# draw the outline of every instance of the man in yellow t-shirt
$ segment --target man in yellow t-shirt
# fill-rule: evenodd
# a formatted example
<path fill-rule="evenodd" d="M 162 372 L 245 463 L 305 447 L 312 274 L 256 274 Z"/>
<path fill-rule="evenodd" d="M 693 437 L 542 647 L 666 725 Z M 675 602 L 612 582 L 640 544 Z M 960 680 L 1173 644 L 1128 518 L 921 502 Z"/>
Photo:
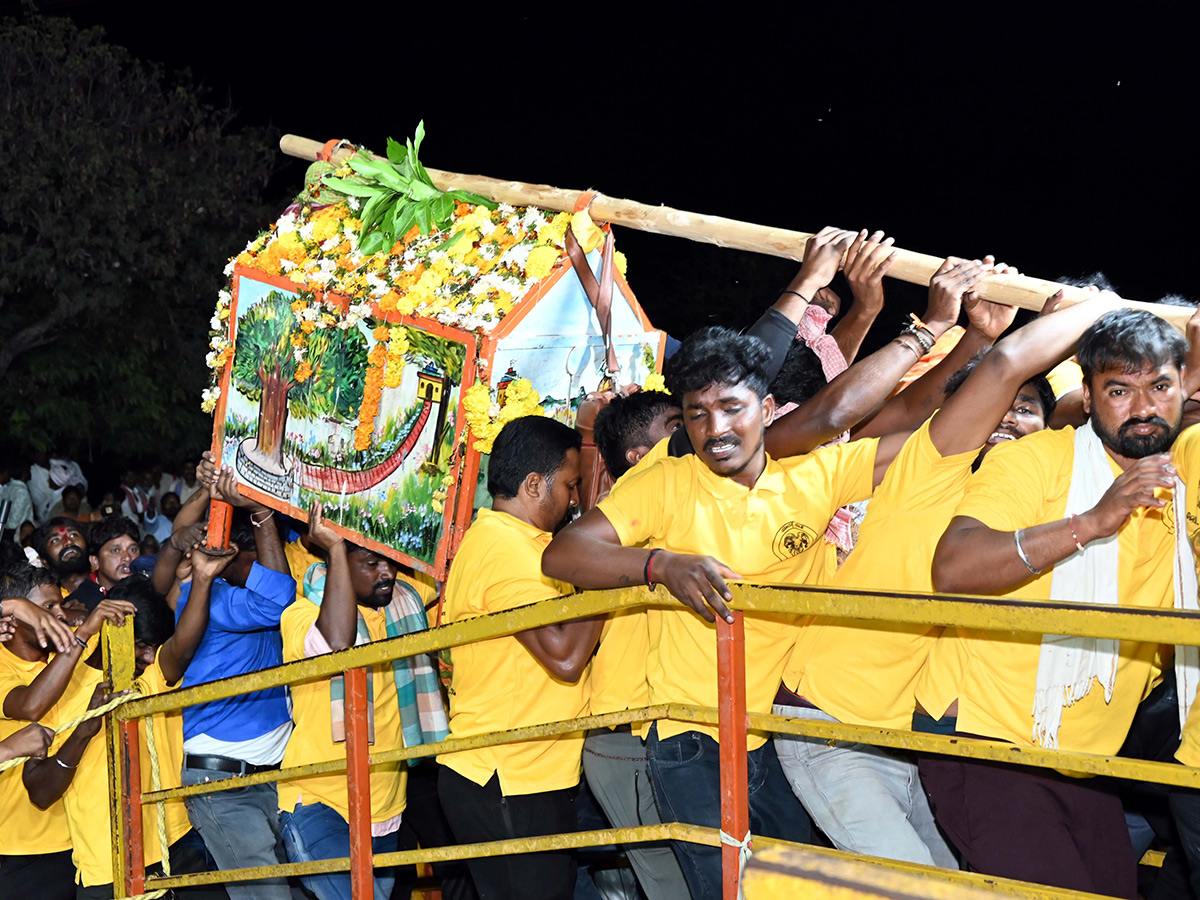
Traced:
<path fill-rule="evenodd" d="M 104 603 L 91 614 L 74 634 L 67 630 L 68 639 L 61 653 L 44 648 L 31 626 L 22 621 L 0 651 L 0 736 L 8 737 L 35 721 L 52 728 L 67 717 L 60 713 L 63 696 L 80 661 L 89 653 L 87 648 L 106 618 L 120 620 L 132 607 L 117 603 Z M 0 809 L 4 809 L 5 823 L 0 830 L 0 880 L 13 897 L 34 896 L 66 900 L 75 896 L 75 868 L 71 861 L 71 839 L 62 802 L 57 802 L 42 810 L 31 803 L 23 785 L 20 766 L 0 774 Z M 59 580 L 51 570 L 24 564 L 0 574 L 0 594 L 6 611 L 21 612 L 27 604 L 65 624 Z"/>
<path fill-rule="evenodd" d="M 1182 368 L 1189 345 L 1169 325 L 1149 312 L 1122 309 L 1102 316 L 1080 339 L 1077 358 L 1084 374 L 1083 401 L 1091 419 L 1084 428 L 1044 432 L 995 449 L 972 480 L 935 554 L 932 577 L 937 590 L 1039 600 L 1104 602 L 1151 608 L 1173 607 L 1174 524 L 1165 494 L 1174 486 L 1175 471 L 1166 452 L 1179 432 L 1182 413 Z M 998 766 L 952 757 L 923 757 L 919 766 L 938 821 L 975 871 L 1078 890 L 1133 897 L 1136 890 L 1136 865 L 1120 802 L 1110 787 L 1040 769 Z M 953 665 L 957 701 L 934 727 L 1027 745 L 1106 755 L 1119 750 L 1152 675 L 1157 644 L 1046 637 L 1024 633 L 997 635 L 964 629 L 940 640 L 957 641 L 957 662 L 931 655 L 929 666 Z M 927 709 L 942 705 L 917 690 L 917 701 Z M 1078 583 L 1093 585 L 1088 596 L 1077 596 Z M 1115 579 L 1095 575 L 1111 566 Z"/>
<path fill-rule="evenodd" d="M 541 574 L 542 551 L 578 499 L 580 434 L 552 419 L 532 415 L 509 421 L 496 438 L 488 465 L 488 488 L 493 497 L 492 509 L 480 509 L 451 566 L 445 590 L 445 623 L 512 609 L 572 592 L 572 587 Z M 589 618 L 548 626 L 454 648 L 450 697 L 450 735 L 457 738 L 576 718 L 588 714 L 586 667 L 599 637 L 604 618 Z M 583 733 L 570 734 L 439 755 L 439 796 L 457 842 L 467 843 L 567 832 L 577 829 L 573 790 L 579 783 Z M 468 866 L 481 896 L 568 900 L 574 892 L 576 862 L 570 851 L 469 860 Z"/>
<path fill-rule="evenodd" d="M 103 730 L 103 718 L 88 720 L 55 740 L 49 759 L 26 762 L 22 778 L 30 800 L 41 809 L 61 800 L 73 847 L 73 859 L 77 872 L 76 900 L 106 900 L 113 896 L 112 845 L 107 776 L 107 755 L 104 741 L 94 739 Z M 113 584 L 98 610 L 109 604 L 134 613 L 136 689 L 145 695 L 166 691 L 182 675 L 171 635 L 173 624 L 170 609 L 145 578 L 134 575 Z M 84 651 L 88 659 L 75 667 L 62 698 L 55 709 L 57 726 L 109 701 L 113 695 L 100 670 L 99 651 Z M 193 832 L 182 800 L 165 803 L 165 828 L 173 874 L 202 871 L 211 866 L 202 843 Z M 183 743 L 181 714 L 152 717 L 162 789 L 178 787 Z M 142 808 L 146 866 L 160 862 L 163 852 L 159 844 L 157 809 L 149 805 Z M 144 719 L 139 726 L 143 791 L 153 790 Z M 196 894 L 208 900 L 224 896 L 218 887 Z"/>
<path fill-rule="evenodd" d="M 327 557 L 328 563 L 313 563 L 301 576 L 306 596 L 285 609 L 280 621 L 284 663 L 429 628 L 418 592 L 397 579 L 398 564 L 379 554 L 344 541 L 324 520 L 319 503 L 310 514 L 308 540 Z M 350 853 L 349 804 L 344 774 L 289 780 L 279 784 L 282 836 L 290 863 L 347 857 Z M 369 674 L 369 731 L 373 753 L 404 748 L 405 744 L 399 685 L 413 688 L 414 711 L 420 707 L 413 745 L 445 739 L 445 714 L 436 675 L 436 661 L 427 654 L 373 667 Z M 343 677 L 336 678 L 299 684 L 292 687 L 292 715 L 295 723 L 283 760 L 285 769 L 344 757 L 346 736 Z M 406 762 L 373 766 L 370 779 L 372 852 L 378 854 L 398 851 L 401 816 L 405 808 Z M 302 883 L 321 900 L 336 900 L 350 896 L 350 873 L 341 872 L 302 876 Z M 394 868 L 375 870 L 375 897 L 390 897 L 397 876 Z M 420 729 L 424 719 L 431 721 L 429 734 Z"/>
<path fill-rule="evenodd" d="M 694 455 L 657 461 L 618 486 L 596 507 L 554 539 L 542 560 L 546 575 L 589 588 L 660 582 L 692 609 L 652 610 L 649 616 L 650 647 L 646 664 L 649 702 L 717 706 L 716 641 L 711 608 L 728 617 L 726 578 L 761 583 L 814 583 L 826 572 L 823 533 L 835 510 L 869 495 L 876 478 L 877 440 L 850 442 L 784 461 L 770 459 L 763 448 L 764 432 L 775 410 L 764 375 L 769 350 L 757 339 L 714 327 L 689 337 L 667 366 L 666 378 L 673 395 L 680 397 Z M 646 743 L 653 789 L 663 820 L 719 826 L 717 728 L 661 720 L 649 727 Z M 760 732 L 748 736 L 751 832 L 792 840 L 809 839 L 809 819 L 787 787 L 772 746 Z M 801 626 L 801 615 L 746 615 L 746 705 L 752 712 L 768 712 Z M 679 843 L 674 848 L 694 899 L 720 896 L 720 850 Z"/>
<path fill-rule="evenodd" d="M 588 733 L 583 750 L 583 769 L 590 790 L 612 826 L 618 828 L 662 824 L 649 781 L 645 747 L 634 726 L 627 724 L 611 728 L 596 728 Z M 595 416 L 594 439 L 615 487 L 668 454 L 668 440 L 682 423 L 682 411 L 674 397 L 660 391 L 640 391 L 626 397 L 616 397 Z M 594 715 L 647 706 L 648 700 L 645 665 L 650 645 L 646 610 L 636 609 L 612 614 L 605 623 L 590 672 L 590 708 Z M 647 900 L 668 900 L 687 895 L 687 884 L 673 852 L 667 845 L 629 845 L 625 851 Z"/>
<path fill-rule="evenodd" d="M 856 549 L 833 578 L 833 585 L 846 589 L 933 592 L 931 567 L 936 540 L 949 524 L 972 470 L 993 447 L 1041 430 L 1053 410 L 1054 396 L 1041 372 L 1072 351 L 1078 338 L 1101 314 L 1114 308 L 1112 301 L 1102 298 L 1033 321 L 949 379 L 937 367 L 923 376 L 946 384 L 947 401 L 939 412 L 908 438 L 871 500 Z M 929 865 L 957 868 L 957 862 L 937 828 L 917 775 L 915 760 L 884 748 L 779 734 L 775 745 L 786 776 L 816 822 L 838 849 Z M 888 728 L 909 728 L 914 712 L 913 686 L 941 628 L 838 619 L 816 619 L 801 638 L 784 673 L 784 685 L 791 695 L 788 704 L 778 700 L 774 711 L 779 715 Z"/>

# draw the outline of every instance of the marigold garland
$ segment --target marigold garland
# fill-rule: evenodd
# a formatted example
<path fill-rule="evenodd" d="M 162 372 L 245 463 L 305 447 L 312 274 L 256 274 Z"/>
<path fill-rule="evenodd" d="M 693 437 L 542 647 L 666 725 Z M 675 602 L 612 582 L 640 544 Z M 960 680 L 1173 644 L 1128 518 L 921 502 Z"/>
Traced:
<path fill-rule="evenodd" d="M 508 384 L 505 393 L 505 401 L 502 407 L 493 398 L 492 392 L 486 384 L 478 382 L 465 391 L 462 398 L 464 412 L 470 433 L 474 439 L 472 445 L 478 452 L 487 454 L 491 452 L 494 440 L 508 421 L 531 415 L 546 415 L 545 410 L 540 404 L 540 396 L 528 379 L 520 378 Z"/>

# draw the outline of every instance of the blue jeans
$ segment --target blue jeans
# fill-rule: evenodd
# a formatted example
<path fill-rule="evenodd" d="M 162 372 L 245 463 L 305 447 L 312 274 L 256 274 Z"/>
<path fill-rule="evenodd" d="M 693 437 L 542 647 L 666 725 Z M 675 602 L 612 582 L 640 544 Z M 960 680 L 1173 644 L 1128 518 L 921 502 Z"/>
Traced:
<path fill-rule="evenodd" d="M 350 855 L 349 825 L 338 812 L 323 803 L 298 804 L 293 812 L 284 811 L 280 813 L 284 844 L 289 862 L 293 863 L 346 857 Z M 349 871 L 301 876 L 302 884 L 321 900 L 348 900 L 351 896 L 351 877 Z M 394 867 L 375 869 L 374 888 L 374 900 L 389 900 L 396 877 Z M 372 839 L 372 851 L 376 854 L 395 852 L 399 849 L 399 830 L 390 834 Z"/>
<path fill-rule="evenodd" d="M 659 741 L 656 724 L 650 730 L 646 744 L 651 781 L 662 820 L 720 828 L 721 820 L 719 765 L 719 745 L 713 738 L 698 732 L 687 732 Z M 781 768 L 772 743 L 768 742 L 761 747 L 748 753 L 747 763 L 750 822 L 751 833 L 796 842 L 809 842 L 812 822 L 792 792 Z M 721 900 L 721 849 L 682 841 L 673 843 L 673 847 L 694 900 Z"/>

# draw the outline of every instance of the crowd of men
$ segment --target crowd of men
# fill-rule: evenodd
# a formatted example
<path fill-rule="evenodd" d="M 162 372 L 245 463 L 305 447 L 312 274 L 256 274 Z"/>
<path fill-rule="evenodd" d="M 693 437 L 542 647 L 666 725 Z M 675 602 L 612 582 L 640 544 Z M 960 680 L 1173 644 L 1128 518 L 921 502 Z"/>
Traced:
<path fill-rule="evenodd" d="M 434 608 L 446 624 L 592 588 L 662 586 L 664 605 L 567 621 L 454 648 L 446 686 L 435 658 L 420 655 L 372 668 L 369 685 L 372 752 L 665 704 L 717 707 L 716 617 L 732 621 L 730 584 L 826 585 L 871 592 L 943 593 L 1196 611 L 1200 494 L 1200 430 L 1185 428 L 1200 406 L 1200 312 L 1187 324 L 1188 340 L 1155 313 L 1130 308 L 1107 290 L 1063 309 L 1056 294 L 1039 316 L 1014 330 L 1015 310 L 983 300 L 972 289 L 1006 265 L 948 258 L 933 279 L 926 312 L 872 354 L 856 359 L 881 306 L 892 244 L 881 235 L 825 229 L 809 242 L 799 274 L 746 333 L 709 327 L 687 337 L 664 365 L 667 390 L 606 393 L 589 431 L 535 415 L 510 421 L 496 439 L 486 467 L 491 506 L 478 511 L 441 586 L 336 533 L 315 505 L 306 523 L 289 524 L 238 491 L 235 474 L 205 458 L 165 490 L 132 473 L 90 516 L 74 498 L 81 474 L 59 459 L 30 474 L 28 510 L 5 540 L 30 552 L 0 575 L 0 757 L 33 757 L 0 775 L 0 896 L 111 898 L 111 834 L 100 719 L 70 723 L 114 698 L 99 669 L 100 626 L 133 616 L 141 694 L 188 686 L 428 628 Z M 1200 674 L 1195 647 L 749 611 L 744 614 L 746 704 L 750 713 L 978 738 L 1029 747 L 1200 764 L 1200 718 L 1188 720 Z M 1137 858 L 1153 843 L 1169 850 L 1152 898 L 1200 897 L 1200 795 L 1184 789 L 1141 790 L 1108 778 L 754 730 L 746 736 L 751 834 L 1114 896 L 1137 897 Z M 372 849 L 390 851 L 676 821 L 720 828 L 719 735 L 714 726 L 633 716 L 630 724 L 465 750 L 371 768 Z M 146 864 L 186 873 L 338 858 L 349 855 L 348 799 L 343 775 L 305 777 L 189 796 L 166 804 L 166 848 L 151 807 L 145 812 Z M 340 677 L 210 702 L 150 720 L 164 787 L 193 785 L 345 756 L 345 689 Z M 447 898 L 721 897 L 721 850 L 681 840 L 624 846 L 633 878 L 566 851 L 493 856 L 434 867 Z M 188 896 L 349 898 L 346 872 L 189 888 Z M 218 556 L 202 549 L 210 499 L 235 506 L 230 552 Z M 375 898 L 409 896 L 412 872 L 377 866 Z M 854 296 L 848 310 L 828 285 L 842 270 Z M 597 496 L 580 488 L 594 483 L 592 444 L 608 476 Z"/>

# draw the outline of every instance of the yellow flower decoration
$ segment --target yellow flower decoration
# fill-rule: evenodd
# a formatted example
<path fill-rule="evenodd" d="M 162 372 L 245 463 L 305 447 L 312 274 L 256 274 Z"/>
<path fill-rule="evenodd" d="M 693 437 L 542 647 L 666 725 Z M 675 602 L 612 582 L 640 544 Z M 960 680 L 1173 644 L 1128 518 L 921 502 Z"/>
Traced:
<path fill-rule="evenodd" d="M 616 268 L 622 275 L 624 277 L 627 271 L 627 257 L 620 251 L 614 251 L 614 264 Z"/>
<path fill-rule="evenodd" d="M 539 245 L 530 252 L 525 267 L 525 274 L 528 279 L 532 280 L 544 278 L 548 275 L 561 255 L 561 251 L 551 246 Z"/>
<path fill-rule="evenodd" d="M 670 394 L 665 385 L 664 375 L 657 373 L 652 373 L 647 376 L 643 385 L 643 390 L 659 392 Z"/>

